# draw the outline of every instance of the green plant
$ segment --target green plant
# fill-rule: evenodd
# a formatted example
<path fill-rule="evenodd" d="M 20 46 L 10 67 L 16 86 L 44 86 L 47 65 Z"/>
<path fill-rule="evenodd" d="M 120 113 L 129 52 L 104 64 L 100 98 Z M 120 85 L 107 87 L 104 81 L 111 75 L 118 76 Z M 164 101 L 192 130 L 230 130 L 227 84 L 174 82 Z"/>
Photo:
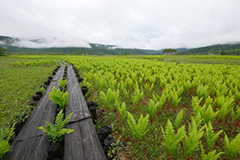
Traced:
<path fill-rule="evenodd" d="M 219 136 L 223 131 L 223 130 L 218 131 L 220 132 L 214 133 L 213 128 L 213 127 L 209 121 L 208 125 L 206 125 L 206 137 L 207 149 L 209 150 L 213 148 L 215 143 Z"/>
<path fill-rule="evenodd" d="M 203 123 L 207 124 L 213 120 L 217 115 L 219 112 L 220 111 L 218 111 L 214 113 L 212 106 L 210 104 L 208 107 L 205 105 L 201 108 L 200 107 L 202 118 L 203 116 Z M 207 109 L 205 108 L 207 107 Z"/>
<path fill-rule="evenodd" d="M 50 137 L 49 141 L 52 143 L 57 143 L 55 142 L 60 141 L 64 140 L 62 138 L 63 135 L 71 133 L 75 130 L 71 129 L 67 129 L 63 127 L 68 124 L 69 119 L 71 118 L 73 113 L 69 114 L 63 121 L 64 115 L 63 110 L 61 110 L 58 114 L 55 121 L 55 124 L 52 125 L 50 122 L 46 122 L 46 129 L 42 126 L 38 127 L 38 129 L 41 129 L 44 133 L 45 131 L 46 135 Z"/>
<path fill-rule="evenodd" d="M 139 88 L 135 88 L 134 93 L 134 95 L 132 97 L 132 102 L 133 106 L 136 106 L 138 102 L 142 99 L 143 95 L 143 92 L 140 92 Z"/>
<path fill-rule="evenodd" d="M 188 134 L 185 134 L 185 139 L 184 137 L 183 143 L 184 153 L 189 157 L 193 156 L 193 154 L 197 151 L 198 151 L 200 143 L 201 143 L 200 140 L 204 133 L 203 129 L 206 127 L 203 127 L 199 129 L 198 128 L 198 124 L 194 121 L 192 121 L 191 125 L 189 122 L 189 129 Z"/>
<path fill-rule="evenodd" d="M 116 142 L 112 143 L 109 149 L 108 153 L 108 157 L 113 160 L 118 160 L 119 158 L 119 153 L 122 149 L 124 147 L 120 141 L 120 138 L 118 138 L 118 140 Z"/>
<path fill-rule="evenodd" d="M 146 129 L 146 128 L 148 124 L 149 118 L 149 114 L 148 114 L 143 118 L 142 114 L 141 114 L 139 119 L 138 120 L 138 124 L 136 124 L 136 122 L 131 113 L 127 112 L 127 121 L 132 133 L 133 138 L 138 139 L 142 139 L 144 135 L 149 131 L 147 130 Z"/>
<path fill-rule="evenodd" d="M 0 159 L 2 159 L 4 157 L 5 153 L 11 151 L 11 147 L 12 148 L 9 143 L 10 138 L 14 135 L 15 124 L 16 124 L 15 122 L 9 130 L 9 127 L 4 129 L 1 129 L 0 132 Z"/>
<path fill-rule="evenodd" d="M 226 156 L 230 159 L 234 159 L 240 152 L 240 134 L 239 134 L 230 142 L 229 143 L 229 139 L 227 135 L 225 134 L 224 140 L 225 144 L 225 152 Z"/>
<path fill-rule="evenodd" d="M 66 86 L 68 82 L 66 78 L 66 80 L 61 79 L 57 81 L 59 82 L 59 85 L 62 89 L 64 93 L 66 90 Z"/>
<path fill-rule="evenodd" d="M 166 152 L 168 153 L 168 156 L 172 155 L 176 152 L 179 147 L 180 143 L 184 137 L 185 133 L 185 126 L 182 126 L 182 127 L 178 129 L 177 134 L 174 133 L 174 130 L 171 122 L 168 118 L 167 124 L 165 128 L 165 130 L 161 127 L 163 135 L 163 143 L 162 143 Z"/>
<path fill-rule="evenodd" d="M 183 109 L 178 113 L 178 114 L 174 122 L 174 125 L 177 129 L 182 121 L 183 115 L 184 114 Z"/>
<path fill-rule="evenodd" d="M 126 119 L 127 114 L 126 103 L 124 102 L 123 101 L 120 108 L 120 104 L 117 108 L 121 116 L 121 119 L 124 120 Z"/>
<path fill-rule="evenodd" d="M 153 103 L 155 102 L 151 99 L 149 103 L 148 104 L 148 111 L 151 117 L 155 115 L 153 114 L 156 114 L 157 110 L 158 110 L 159 102 L 155 103 Z"/>
<path fill-rule="evenodd" d="M 205 152 L 203 147 L 201 144 L 201 152 L 202 150 L 201 155 L 202 160 L 217 160 L 221 154 L 224 154 L 224 152 L 219 152 L 221 153 L 216 154 L 216 150 L 214 150 L 207 153 L 209 154 L 205 154 Z"/>
<path fill-rule="evenodd" d="M 66 106 L 67 104 L 68 106 L 68 102 L 69 96 L 68 92 L 65 92 L 65 93 L 61 91 L 60 90 L 60 89 L 57 90 L 55 86 L 54 86 L 51 93 L 50 91 L 49 94 L 49 99 L 55 103 L 59 105 L 59 107 L 63 108 L 64 110 Z"/>

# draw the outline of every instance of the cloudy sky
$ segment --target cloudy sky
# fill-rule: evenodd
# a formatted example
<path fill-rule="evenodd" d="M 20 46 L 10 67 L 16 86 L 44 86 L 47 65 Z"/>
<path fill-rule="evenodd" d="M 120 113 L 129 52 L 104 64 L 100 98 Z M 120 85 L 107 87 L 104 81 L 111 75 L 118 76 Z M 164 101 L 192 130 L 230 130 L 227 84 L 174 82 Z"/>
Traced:
<path fill-rule="evenodd" d="M 0 35 L 29 39 L 36 39 L 41 38 L 46 40 L 49 45 L 76 46 L 88 46 L 86 42 L 109 44 L 113 44 L 122 47 L 153 49 L 185 47 L 190 47 L 190 48 L 223 43 L 240 42 L 240 0 L 0 0 Z M 25 45 L 31 45 L 26 40 Z"/>

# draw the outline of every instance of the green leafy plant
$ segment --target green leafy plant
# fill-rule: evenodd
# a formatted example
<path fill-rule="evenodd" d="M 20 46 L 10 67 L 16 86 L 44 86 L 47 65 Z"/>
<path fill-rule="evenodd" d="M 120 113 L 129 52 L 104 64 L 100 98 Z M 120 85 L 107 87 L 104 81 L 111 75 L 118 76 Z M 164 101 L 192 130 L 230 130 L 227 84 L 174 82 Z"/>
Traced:
<path fill-rule="evenodd" d="M 189 129 L 188 134 L 185 134 L 185 139 L 184 137 L 183 143 L 184 153 L 189 157 L 191 157 L 195 152 L 199 150 L 200 140 L 204 133 L 204 131 L 203 131 L 205 127 L 203 127 L 199 129 L 198 128 L 198 124 L 194 121 L 192 121 L 191 125 L 189 122 Z"/>
<path fill-rule="evenodd" d="M 182 121 L 183 115 L 184 114 L 183 109 L 178 113 L 178 114 L 174 122 L 174 125 L 177 129 Z"/>
<path fill-rule="evenodd" d="M 0 159 L 2 159 L 4 157 L 5 153 L 11 151 L 11 147 L 12 148 L 9 143 L 10 138 L 14 135 L 15 124 L 16 124 L 15 122 L 9 130 L 9 127 L 4 129 L 1 129 L 0 132 Z"/>
<path fill-rule="evenodd" d="M 229 139 L 227 135 L 225 134 L 224 140 L 225 144 L 225 152 L 226 156 L 230 159 L 234 159 L 240 152 L 240 134 L 239 134 L 230 142 L 229 143 Z"/>
<path fill-rule="evenodd" d="M 68 106 L 68 102 L 69 96 L 68 92 L 65 92 L 65 93 L 61 91 L 60 90 L 60 89 L 57 90 L 55 86 L 54 86 L 51 93 L 50 91 L 49 94 L 49 99 L 55 103 L 59 105 L 59 107 L 63 108 L 64 110 L 66 106 L 67 104 Z"/>
<path fill-rule="evenodd" d="M 163 135 L 163 143 L 162 143 L 166 152 L 168 153 L 168 156 L 174 155 L 174 154 L 177 150 L 179 147 L 180 143 L 184 137 L 185 133 L 185 126 L 182 126 L 182 127 L 178 129 L 177 134 L 174 133 L 174 130 L 171 122 L 168 118 L 167 124 L 165 128 L 165 130 L 161 127 Z"/>
<path fill-rule="evenodd" d="M 66 80 L 61 79 L 57 81 L 59 82 L 59 85 L 62 89 L 64 93 L 66 90 L 66 86 L 68 82 L 66 78 Z"/>
<path fill-rule="evenodd" d="M 143 118 L 142 114 L 141 114 L 139 119 L 138 120 L 138 125 L 136 122 L 131 113 L 127 112 L 127 120 L 128 124 L 130 127 L 132 134 L 133 138 L 138 139 L 142 139 L 144 135 L 149 131 L 147 130 L 146 129 L 148 124 L 149 118 L 149 114 L 148 114 Z"/>
<path fill-rule="evenodd" d="M 219 152 L 221 153 L 216 154 L 216 150 L 214 150 L 207 153 L 209 154 L 205 154 L 205 152 L 203 147 L 201 144 L 201 152 L 202 150 L 201 155 L 202 160 L 217 160 L 220 156 L 220 155 L 225 153 L 223 152 Z"/>
<path fill-rule="evenodd" d="M 158 110 L 159 102 L 155 103 L 153 103 L 155 102 L 151 99 L 149 103 L 148 104 L 148 111 L 151 117 L 155 115 L 153 114 L 156 114 L 157 110 Z"/>
<path fill-rule="evenodd" d="M 142 99 L 143 96 L 143 92 L 140 92 L 139 88 L 135 88 L 134 93 L 134 95 L 132 97 L 132 103 L 135 107 L 136 106 L 138 102 Z"/>
<path fill-rule="evenodd" d="M 215 143 L 219 136 L 223 131 L 223 130 L 218 131 L 220 132 L 214 133 L 213 128 L 213 127 L 209 121 L 208 125 L 206 125 L 206 137 L 207 149 L 209 150 L 213 148 Z"/>
<path fill-rule="evenodd" d="M 71 133 L 75 130 L 71 129 L 67 129 L 63 127 L 68 124 L 69 119 L 71 118 L 73 113 L 69 114 L 63 121 L 64 115 L 63 110 L 61 110 L 58 114 L 55 121 L 55 124 L 51 124 L 50 122 L 46 122 L 46 129 L 42 126 L 38 127 L 38 129 L 39 129 L 46 133 L 46 135 L 50 137 L 49 141 L 52 143 L 57 143 L 55 142 L 63 140 L 62 137 L 63 135 Z"/>
<path fill-rule="evenodd" d="M 205 105 L 201 108 L 200 107 L 201 111 L 201 114 L 203 118 L 203 123 L 207 124 L 213 120 L 217 115 L 219 112 L 220 111 L 214 112 L 212 107 L 210 104 L 208 107 Z M 205 108 L 207 107 L 207 109 Z"/>
<path fill-rule="evenodd" d="M 121 116 L 121 119 L 124 120 L 126 119 L 127 114 L 126 103 L 124 102 L 123 101 L 120 108 L 120 104 L 117 108 Z"/>

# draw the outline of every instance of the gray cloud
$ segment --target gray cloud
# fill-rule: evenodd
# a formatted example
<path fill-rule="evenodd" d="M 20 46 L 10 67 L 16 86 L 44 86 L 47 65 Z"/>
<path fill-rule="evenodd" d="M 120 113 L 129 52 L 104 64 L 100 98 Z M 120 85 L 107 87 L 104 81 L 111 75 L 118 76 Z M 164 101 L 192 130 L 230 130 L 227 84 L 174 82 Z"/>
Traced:
<path fill-rule="evenodd" d="M 239 9 L 240 5 L 240 0 L 123 0 L 119 1 L 115 0 L 29 0 L 7 0 L 0 0 L 0 35 L 5 35 L 15 37 L 28 39 L 45 38 L 47 39 L 46 47 L 55 46 L 88 46 L 87 42 L 110 44 L 118 45 L 122 47 L 158 49 L 169 47 L 196 47 L 213 44 L 233 42 L 240 42 L 240 23 L 238 19 L 240 15 Z M 34 44 L 27 41 L 20 45 L 39 47 L 43 46 L 39 44 Z"/>

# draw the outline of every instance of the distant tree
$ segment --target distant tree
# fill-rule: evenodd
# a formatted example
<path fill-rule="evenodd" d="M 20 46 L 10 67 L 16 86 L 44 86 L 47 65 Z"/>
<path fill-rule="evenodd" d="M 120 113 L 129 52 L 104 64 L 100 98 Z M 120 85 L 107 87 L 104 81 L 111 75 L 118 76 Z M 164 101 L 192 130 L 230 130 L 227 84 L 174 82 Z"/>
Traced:
<path fill-rule="evenodd" d="M 125 52 L 121 53 L 121 55 L 128 55 L 132 54 L 128 52 Z"/>
<path fill-rule="evenodd" d="M 8 50 L 4 48 L 0 47 L 0 56 L 5 55 Z"/>
<path fill-rule="evenodd" d="M 168 48 L 170 49 L 165 49 L 163 50 L 163 54 L 176 54 L 177 52 L 177 50 L 176 49 L 172 49 Z"/>

